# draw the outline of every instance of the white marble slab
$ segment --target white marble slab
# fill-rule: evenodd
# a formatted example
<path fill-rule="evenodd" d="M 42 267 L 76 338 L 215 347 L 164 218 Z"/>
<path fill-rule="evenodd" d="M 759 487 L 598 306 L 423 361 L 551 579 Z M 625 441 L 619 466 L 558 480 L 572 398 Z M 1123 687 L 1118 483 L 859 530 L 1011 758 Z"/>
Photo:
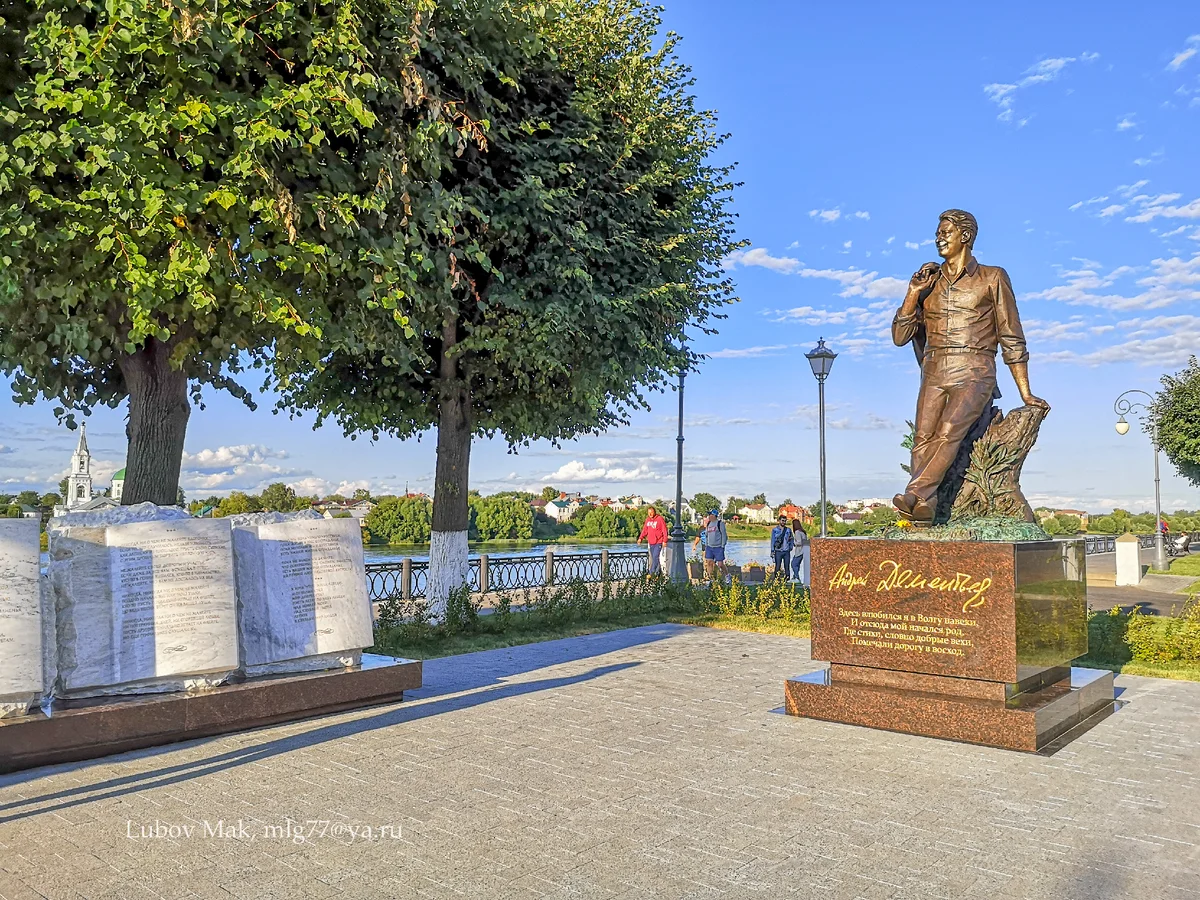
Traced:
<path fill-rule="evenodd" d="M 234 589 L 231 532 L 228 521 L 182 518 L 164 508 L 165 518 L 132 524 L 56 527 L 51 536 L 51 577 L 58 612 L 59 676 L 62 697 L 79 697 L 192 689 L 223 683 L 238 667 L 236 594 Z"/>
<path fill-rule="evenodd" d="M 372 615 L 367 589 L 360 525 L 353 519 L 300 518 L 285 522 L 250 525 L 234 528 L 243 665 L 248 675 L 308 670 L 357 664 L 362 649 L 373 644 Z"/>
<path fill-rule="evenodd" d="M 35 519 L 7 519 L 0 519 L 0 718 L 24 715 L 39 701 L 45 689 L 44 676 L 43 613 L 39 580 L 40 534 L 39 521 Z"/>

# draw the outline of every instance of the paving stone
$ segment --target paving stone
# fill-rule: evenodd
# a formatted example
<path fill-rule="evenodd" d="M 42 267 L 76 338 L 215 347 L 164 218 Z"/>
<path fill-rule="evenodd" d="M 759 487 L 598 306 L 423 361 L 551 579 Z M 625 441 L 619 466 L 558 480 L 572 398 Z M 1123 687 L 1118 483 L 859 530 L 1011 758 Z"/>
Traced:
<path fill-rule="evenodd" d="M 812 668 L 806 640 L 675 626 L 649 627 L 426 662 L 425 685 L 404 703 L 72 765 L 0 777 L 0 900 L 36 897 L 249 897 L 692 898 L 1001 898 L 1007 900 L 1200 900 L 1200 684 L 1121 676 L 1123 709 L 1053 757 L 1029 756 L 779 715 L 784 678 Z M 191 826 L 191 835 L 141 838 L 139 828 Z M 218 821 L 231 835 L 215 838 Z"/>

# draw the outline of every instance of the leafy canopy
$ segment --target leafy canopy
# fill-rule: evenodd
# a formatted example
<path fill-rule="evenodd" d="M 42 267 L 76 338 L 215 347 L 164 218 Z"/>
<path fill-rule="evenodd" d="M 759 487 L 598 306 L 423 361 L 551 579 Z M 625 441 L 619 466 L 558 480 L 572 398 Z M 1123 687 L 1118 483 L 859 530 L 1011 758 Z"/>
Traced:
<path fill-rule="evenodd" d="M 644 392 L 697 361 L 686 347 L 689 329 L 706 328 L 732 293 L 720 262 L 734 247 L 728 210 L 729 171 L 709 161 L 721 141 L 710 113 L 695 109 L 689 73 L 674 56 L 675 36 L 660 39 L 658 13 L 639 0 L 564 0 L 542 3 L 499 3 L 488 25 L 471 20 L 465 39 L 487 54 L 493 69 L 473 79 L 451 70 L 429 91 L 462 99 L 463 115 L 482 126 L 479 138 L 414 161 L 411 211 L 395 236 L 409 254 L 398 276 L 406 292 L 404 310 L 416 339 L 384 312 L 345 295 L 323 327 L 326 350 L 314 365 L 283 343 L 276 359 L 286 408 L 310 408 L 339 422 L 348 433 L 417 435 L 437 423 L 440 403 L 453 391 L 467 393 L 473 434 L 501 434 L 513 445 L 603 430 L 626 419 L 630 409 L 645 405 Z M 487 28 L 501 28 L 508 40 L 489 42 Z M 447 375 L 442 355 L 453 358 L 458 372 Z M 426 24 L 434 32 L 441 26 L 439 9 Z M 407 120 L 392 123 L 406 141 Z"/>
<path fill-rule="evenodd" d="M 1192 355 L 1187 366 L 1180 372 L 1162 377 L 1162 388 L 1153 404 L 1152 415 L 1158 420 L 1160 445 L 1177 470 L 1194 485 L 1200 486 L 1200 360 Z"/>
<path fill-rule="evenodd" d="M 39 395 L 60 401 L 59 414 L 119 403 L 127 393 L 116 360 L 155 339 L 169 344 L 171 365 L 186 372 L 196 399 L 205 384 L 251 401 L 235 374 L 285 334 L 291 349 L 312 358 L 331 306 L 352 303 L 378 311 L 399 336 L 407 335 L 399 277 L 407 251 L 392 238 L 409 200 L 410 173 L 422 158 L 472 139 L 480 126 L 464 118 L 457 104 L 427 91 L 424 67 L 437 62 L 465 80 L 470 69 L 485 67 L 452 31 L 441 35 L 421 26 L 434 7 L 450 26 L 464 4 L 454 0 L 345 0 L 334 3 L 172 0 L 28 0 L 3 6 L 0 76 L 0 370 L 11 376 L 16 400 L 29 403 Z"/>

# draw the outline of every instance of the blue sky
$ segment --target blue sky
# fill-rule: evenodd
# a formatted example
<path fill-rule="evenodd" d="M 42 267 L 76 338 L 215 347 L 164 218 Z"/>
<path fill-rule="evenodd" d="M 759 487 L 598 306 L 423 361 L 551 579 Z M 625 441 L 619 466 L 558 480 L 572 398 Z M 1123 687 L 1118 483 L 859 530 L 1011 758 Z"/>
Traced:
<path fill-rule="evenodd" d="M 1116 435 L 1112 402 L 1126 388 L 1156 389 L 1161 374 L 1179 369 L 1200 349 L 1200 11 L 1194 1 L 1155 4 L 1152 15 L 1118 2 L 959 4 L 914 12 L 907 3 L 840 4 L 666 0 L 666 26 L 682 34 L 681 57 L 695 69 L 697 94 L 731 135 L 721 159 L 738 163 L 738 234 L 751 245 L 728 263 L 741 297 L 716 335 L 697 342 L 712 358 L 688 381 L 685 489 L 813 502 L 817 493 L 816 387 L 803 355 L 822 335 L 839 355 L 829 382 L 829 486 L 832 499 L 891 495 L 904 484 L 902 439 L 915 404 L 918 374 L 911 350 L 892 347 L 887 329 L 908 277 L 924 261 L 937 259 L 930 243 L 940 210 L 966 208 L 979 219 L 978 259 L 1009 270 L 1029 339 L 1033 390 L 1053 405 L 1022 481 L 1034 504 L 1145 509 L 1152 506 L 1152 450 L 1144 434 Z M 210 396 L 207 408 L 191 415 L 183 484 L 190 497 L 252 489 L 280 479 L 307 493 L 366 486 L 377 492 L 432 488 L 434 441 L 347 441 L 335 427 L 311 431 L 311 421 L 249 411 L 225 396 Z M 502 442 L 476 441 L 472 458 L 472 485 L 484 491 L 551 485 L 588 492 L 674 494 L 674 394 L 656 397 L 653 410 L 609 435 L 509 454 Z M 21 408 L 5 399 L 0 424 L 0 490 L 49 489 L 65 472 L 75 437 L 56 425 L 49 404 Z M 89 420 L 89 440 L 102 477 L 124 464 L 123 413 L 104 410 Z M 1200 494 L 1164 465 L 1163 507 L 1200 507 Z M 1000 372 L 1004 409 L 1019 401 L 1006 371 Z"/>

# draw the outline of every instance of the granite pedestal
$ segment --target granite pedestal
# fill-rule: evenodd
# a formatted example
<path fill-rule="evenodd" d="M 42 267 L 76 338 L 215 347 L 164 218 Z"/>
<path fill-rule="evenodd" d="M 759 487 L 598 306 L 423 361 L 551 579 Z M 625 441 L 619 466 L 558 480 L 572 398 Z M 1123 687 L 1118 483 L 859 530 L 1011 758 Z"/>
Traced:
<path fill-rule="evenodd" d="M 421 687 L 422 662 L 366 654 L 357 668 L 281 676 L 261 676 L 197 692 L 67 701 L 56 700 L 48 713 L 40 710 L 29 716 L 0 720 L 0 773 L 59 763 L 79 761 L 137 749 L 212 736 L 401 700 L 405 691 Z"/>
<path fill-rule="evenodd" d="M 785 708 L 794 715 L 1034 752 L 1114 708 L 1112 672 L 1069 667 L 1071 661 L 1088 652 L 1084 541 L 1005 543 L 865 540 L 832 538 L 812 542 L 812 657 L 830 662 L 831 667 L 786 681 Z"/>

